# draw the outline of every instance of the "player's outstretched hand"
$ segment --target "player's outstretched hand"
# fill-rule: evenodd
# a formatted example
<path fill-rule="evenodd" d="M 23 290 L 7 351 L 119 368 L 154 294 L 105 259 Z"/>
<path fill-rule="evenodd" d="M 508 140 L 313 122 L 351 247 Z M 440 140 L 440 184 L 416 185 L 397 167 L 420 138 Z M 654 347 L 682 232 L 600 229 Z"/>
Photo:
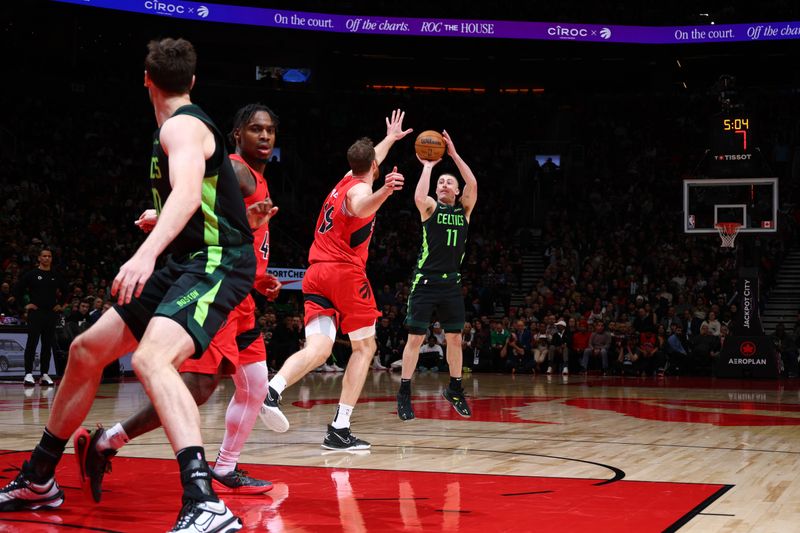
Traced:
<path fill-rule="evenodd" d="M 390 191 L 389 194 L 391 194 L 395 191 L 402 189 L 404 184 L 404 176 L 400 173 L 397 172 L 397 167 L 395 166 L 392 171 L 385 176 L 385 183 L 384 187 Z"/>
<path fill-rule="evenodd" d="M 264 295 L 268 301 L 274 301 L 277 297 L 282 287 L 281 283 L 273 274 L 268 274 L 263 278 L 261 279 L 259 283 L 255 286 L 256 290 Z"/>
<path fill-rule="evenodd" d="M 157 213 L 155 209 L 148 209 L 143 212 L 138 219 L 133 223 L 137 226 L 145 233 L 149 233 L 153 229 L 157 222 L 158 218 Z"/>
<path fill-rule="evenodd" d="M 145 284 L 154 271 L 155 259 L 150 259 L 135 255 L 121 267 L 119 272 L 113 281 L 111 289 L 111 296 L 116 298 L 119 305 L 130 303 L 132 297 L 140 297 Z"/>
<path fill-rule="evenodd" d="M 272 217 L 276 215 L 279 209 L 278 207 L 273 205 L 271 198 L 267 198 L 264 200 L 253 204 L 247 208 L 247 218 L 251 229 L 255 229 L 268 222 Z"/>
<path fill-rule="evenodd" d="M 450 136 L 446 130 L 443 130 L 442 135 L 446 143 L 447 147 L 447 152 L 450 157 L 456 157 L 457 155 L 456 149 L 452 140 Z"/>
<path fill-rule="evenodd" d="M 386 117 L 386 122 L 387 132 L 386 136 L 391 138 L 396 141 L 401 139 L 413 131 L 412 127 L 404 131 L 402 125 L 405 113 L 399 109 L 397 109 L 392 111 L 391 119 Z"/>

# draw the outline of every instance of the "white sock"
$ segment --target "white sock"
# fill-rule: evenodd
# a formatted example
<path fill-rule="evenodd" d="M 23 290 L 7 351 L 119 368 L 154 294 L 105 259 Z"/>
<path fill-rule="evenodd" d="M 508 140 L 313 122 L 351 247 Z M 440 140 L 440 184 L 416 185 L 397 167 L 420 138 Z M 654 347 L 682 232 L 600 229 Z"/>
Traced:
<path fill-rule="evenodd" d="M 285 378 L 279 374 L 277 374 L 270 380 L 269 385 L 272 389 L 280 395 L 286 389 L 287 383 Z"/>
<path fill-rule="evenodd" d="M 224 447 L 220 447 L 216 461 L 213 470 L 217 475 L 224 476 L 234 470 L 238 462 L 241 451 L 227 451 Z"/>
<path fill-rule="evenodd" d="M 121 423 L 117 423 L 111 428 L 104 432 L 104 433 L 98 440 L 96 444 L 96 449 L 99 451 L 103 451 L 109 449 L 118 450 L 130 441 Z"/>
<path fill-rule="evenodd" d="M 338 407 L 337 412 L 332 423 L 332 428 L 339 429 L 346 428 L 350 426 L 350 417 L 354 408 L 355 407 L 340 403 L 339 403 Z"/>

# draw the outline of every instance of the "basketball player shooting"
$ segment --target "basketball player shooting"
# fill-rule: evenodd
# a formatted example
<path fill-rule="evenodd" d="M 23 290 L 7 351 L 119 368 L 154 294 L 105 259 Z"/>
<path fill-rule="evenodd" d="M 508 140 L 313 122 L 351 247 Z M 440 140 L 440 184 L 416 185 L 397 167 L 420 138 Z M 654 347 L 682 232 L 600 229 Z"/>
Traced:
<path fill-rule="evenodd" d="M 461 290 L 460 266 L 464 256 L 470 217 L 477 200 L 477 181 L 471 169 L 458 154 L 451 138 L 445 129 L 443 136 L 447 146 L 447 154 L 451 157 L 465 182 L 463 194 L 459 200 L 459 181 L 452 174 L 441 174 L 436 183 L 436 201 L 428 193 L 433 169 L 442 159 L 431 161 L 418 157 L 423 167 L 414 195 L 415 204 L 420 214 L 423 228 L 423 241 L 413 276 L 405 324 L 410 331 L 403 353 L 401 384 L 397 395 L 398 415 L 404 421 L 415 417 L 411 401 L 411 379 L 417 365 L 421 346 L 434 309 L 445 332 L 447 358 L 451 380 L 442 395 L 462 417 L 471 417 L 471 411 L 465 399 L 462 383 L 463 356 L 460 337 L 465 323 L 465 312 Z"/>

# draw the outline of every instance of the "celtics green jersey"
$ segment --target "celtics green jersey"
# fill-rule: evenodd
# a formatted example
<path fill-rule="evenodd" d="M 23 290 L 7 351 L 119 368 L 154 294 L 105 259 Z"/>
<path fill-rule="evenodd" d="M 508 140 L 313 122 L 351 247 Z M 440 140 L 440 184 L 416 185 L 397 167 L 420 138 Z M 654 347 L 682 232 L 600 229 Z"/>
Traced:
<path fill-rule="evenodd" d="M 459 204 L 452 206 L 438 202 L 434 212 L 423 224 L 422 245 L 415 270 L 415 275 L 438 277 L 460 281 L 460 266 L 464 256 L 468 227 L 468 223 L 463 206 Z"/>
<path fill-rule="evenodd" d="M 201 205 L 168 247 L 168 251 L 176 256 L 192 253 L 211 246 L 237 246 L 247 243 L 252 243 L 253 239 L 246 216 L 245 209 L 237 178 L 226 152 L 224 138 L 208 115 L 194 104 L 180 107 L 173 115 L 190 115 L 202 121 L 214 134 L 216 148 L 214 153 L 206 162 L 202 188 L 202 196 Z M 169 177 L 169 163 L 168 158 L 160 144 L 160 129 L 155 132 L 153 139 L 153 150 L 150 167 L 150 178 L 155 209 L 159 214 L 172 189 Z"/>

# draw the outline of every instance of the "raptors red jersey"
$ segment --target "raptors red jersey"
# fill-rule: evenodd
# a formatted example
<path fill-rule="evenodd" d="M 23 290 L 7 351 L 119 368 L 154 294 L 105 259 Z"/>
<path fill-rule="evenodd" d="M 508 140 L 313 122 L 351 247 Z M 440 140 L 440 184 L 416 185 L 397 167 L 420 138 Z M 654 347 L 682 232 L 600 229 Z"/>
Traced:
<path fill-rule="evenodd" d="M 266 276 L 269 257 L 269 233 L 268 222 L 253 231 L 253 243 L 257 264 L 254 286 L 259 287 Z M 255 203 L 262 201 L 270 197 L 267 183 L 263 175 L 248 165 L 240 155 L 236 154 L 230 154 L 230 159 L 237 161 L 245 165 L 250 171 L 256 182 L 256 189 L 252 194 L 244 198 L 245 207 L 248 208 Z"/>
<path fill-rule="evenodd" d="M 375 214 L 365 218 L 358 218 L 350 214 L 346 208 L 346 197 L 349 190 L 355 185 L 362 182 L 348 174 L 336 186 L 326 198 L 317 221 L 314 241 L 309 252 L 309 264 L 325 262 L 341 262 L 353 264 L 362 268 L 366 268 L 369 244 L 374 226 Z"/>

